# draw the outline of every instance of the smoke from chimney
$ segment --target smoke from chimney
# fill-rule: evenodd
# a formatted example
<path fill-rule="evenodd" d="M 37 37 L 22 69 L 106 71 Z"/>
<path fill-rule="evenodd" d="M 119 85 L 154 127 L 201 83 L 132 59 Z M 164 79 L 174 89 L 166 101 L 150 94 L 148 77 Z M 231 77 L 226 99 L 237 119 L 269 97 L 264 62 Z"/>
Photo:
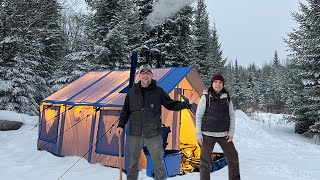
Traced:
<path fill-rule="evenodd" d="M 149 15 L 146 20 L 146 24 L 147 24 L 152 28 L 163 23 L 164 21 L 175 14 L 188 5 L 189 5 L 195 1 L 196 0 L 159 0 L 154 3 L 153 10 Z"/>

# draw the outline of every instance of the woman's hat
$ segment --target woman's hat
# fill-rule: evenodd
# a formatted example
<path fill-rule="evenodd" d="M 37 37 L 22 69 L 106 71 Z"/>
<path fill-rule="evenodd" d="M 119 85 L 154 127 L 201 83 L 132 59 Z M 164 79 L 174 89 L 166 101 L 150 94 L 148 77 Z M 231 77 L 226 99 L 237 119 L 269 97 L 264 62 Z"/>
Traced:
<path fill-rule="evenodd" d="M 223 82 L 224 85 L 224 80 L 223 76 L 219 73 L 214 73 L 211 80 L 211 85 L 215 80 L 219 80 Z"/>

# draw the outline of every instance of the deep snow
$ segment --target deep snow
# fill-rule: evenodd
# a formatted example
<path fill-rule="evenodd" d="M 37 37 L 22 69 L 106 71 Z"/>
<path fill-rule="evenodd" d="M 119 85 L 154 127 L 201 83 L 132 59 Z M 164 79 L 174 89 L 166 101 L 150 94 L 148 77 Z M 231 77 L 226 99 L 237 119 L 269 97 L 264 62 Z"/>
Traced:
<path fill-rule="evenodd" d="M 247 180 L 320 180 L 320 146 L 311 140 L 294 133 L 292 125 L 285 122 L 282 115 L 269 114 L 265 113 L 257 113 L 250 119 L 243 111 L 236 110 L 236 130 L 234 140 L 235 145 L 238 151 L 240 160 L 240 168 L 242 179 Z M 38 134 L 37 128 L 30 130 L 38 123 L 38 117 L 30 116 L 9 111 L 0 111 L 0 120 L 14 120 L 26 123 L 21 129 L 14 131 L 0 131 L 0 140 L 1 144 L 0 153 L 0 169 L 1 179 L 22 179 L 26 180 L 43 179 L 58 179 L 61 175 L 63 179 L 98 179 L 119 180 L 119 169 L 106 167 L 96 164 L 89 164 L 84 158 L 77 162 L 81 157 L 57 157 L 46 151 L 38 151 L 36 147 Z M 227 167 L 211 174 L 211 179 L 219 180 L 223 180 L 227 179 Z M 185 175 L 168 178 L 174 180 L 192 180 L 199 179 L 199 173 L 196 172 Z M 145 169 L 139 173 L 139 180 L 151 180 L 152 178 L 146 176 Z M 215 151 L 221 151 L 218 145 Z M 123 174 L 123 179 L 126 179 L 125 174 Z M 67 171 L 71 166 L 71 170 Z"/>

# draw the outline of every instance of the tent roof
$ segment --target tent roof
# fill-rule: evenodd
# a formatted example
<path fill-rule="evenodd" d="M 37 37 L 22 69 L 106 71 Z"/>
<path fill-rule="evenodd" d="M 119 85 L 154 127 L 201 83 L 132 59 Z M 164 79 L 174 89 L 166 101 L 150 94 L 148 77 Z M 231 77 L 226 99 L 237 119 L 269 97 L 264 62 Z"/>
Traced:
<path fill-rule="evenodd" d="M 123 105 L 126 94 L 121 92 L 123 90 L 128 86 L 129 82 L 130 70 L 114 70 L 110 71 L 91 71 L 82 76 L 67 86 L 46 98 L 41 102 L 45 102 L 55 104 L 65 104 L 75 106 L 84 106 L 107 107 L 122 107 Z M 185 68 L 169 67 L 171 68 L 157 68 L 152 70 L 154 75 L 153 79 L 157 80 L 157 85 L 161 86 L 169 94 L 193 69 L 189 67 Z M 138 80 L 138 70 L 136 73 L 136 83 Z"/>

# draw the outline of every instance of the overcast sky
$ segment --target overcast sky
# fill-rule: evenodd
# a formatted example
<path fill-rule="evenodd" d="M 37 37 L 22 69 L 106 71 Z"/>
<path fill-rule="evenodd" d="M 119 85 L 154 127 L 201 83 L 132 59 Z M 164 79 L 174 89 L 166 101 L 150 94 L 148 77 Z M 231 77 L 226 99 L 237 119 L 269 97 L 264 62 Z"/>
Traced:
<path fill-rule="evenodd" d="M 259 66 L 271 62 L 276 49 L 281 60 L 285 59 L 287 54 L 288 54 L 286 45 L 283 41 L 282 37 L 287 37 L 287 32 L 292 32 L 292 28 L 297 27 L 297 23 L 291 17 L 290 12 L 297 12 L 299 8 L 299 1 L 297 0 L 206 0 L 207 8 L 211 22 L 215 22 L 219 35 L 219 39 L 222 45 L 223 53 L 224 56 L 233 61 L 237 59 L 240 65 L 246 66 L 254 62 Z M 300 0 L 301 2 L 305 3 L 305 0 Z"/>

